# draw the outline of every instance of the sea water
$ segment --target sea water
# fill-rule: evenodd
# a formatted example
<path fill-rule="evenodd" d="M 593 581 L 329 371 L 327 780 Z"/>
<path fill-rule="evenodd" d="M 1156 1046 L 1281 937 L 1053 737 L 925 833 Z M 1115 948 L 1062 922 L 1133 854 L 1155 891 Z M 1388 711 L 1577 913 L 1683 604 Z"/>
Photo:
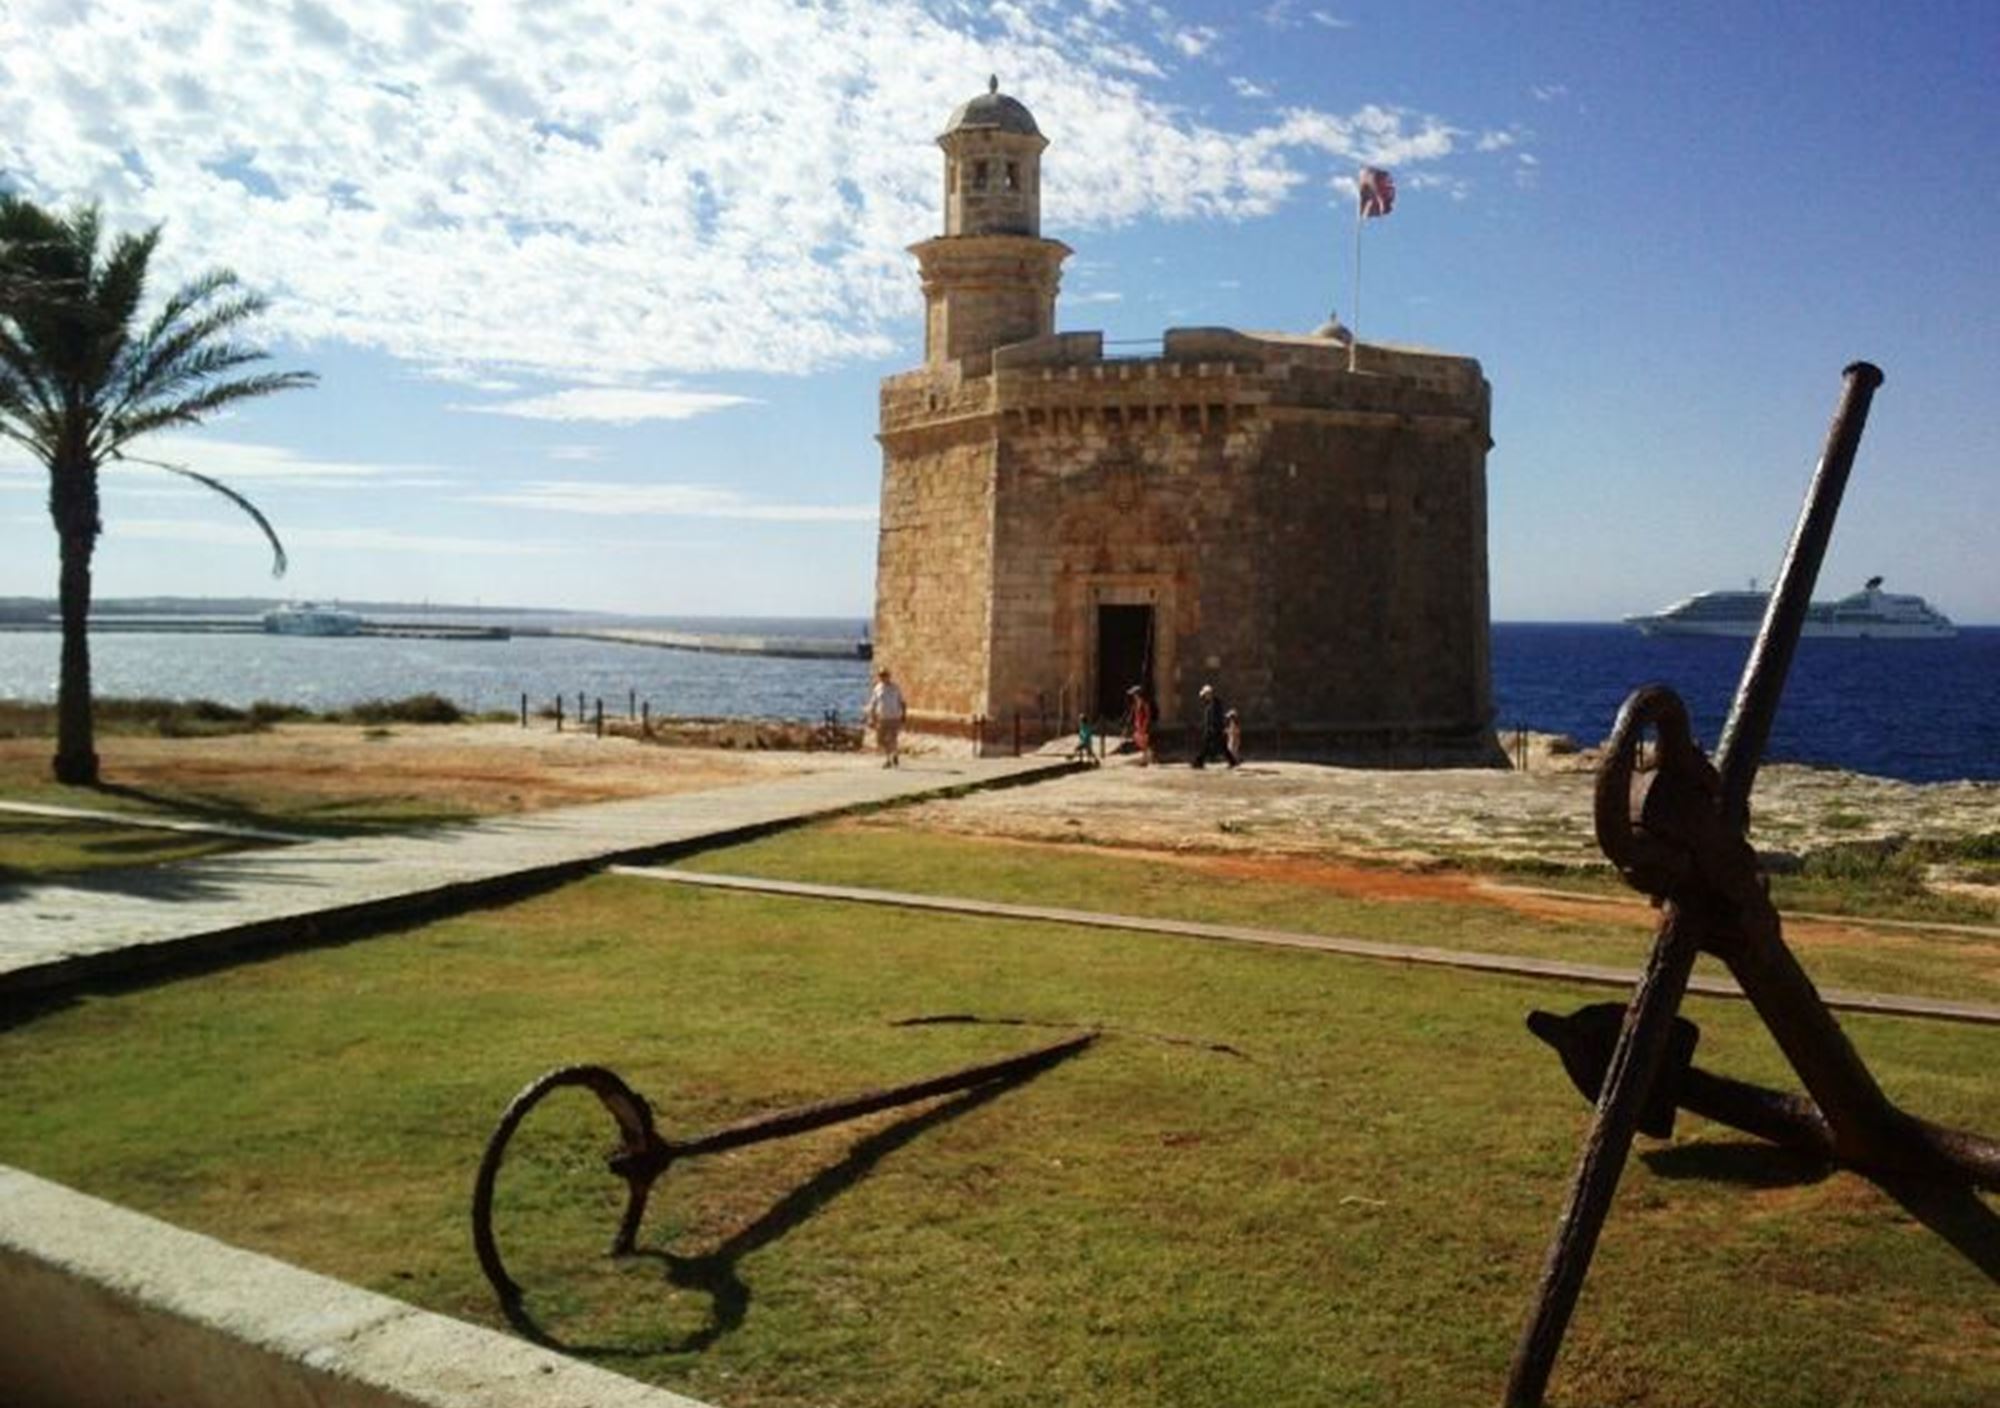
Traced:
<path fill-rule="evenodd" d="M 659 715 L 818 719 L 830 709 L 851 723 L 865 702 L 870 666 L 860 659 L 798 659 L 689 652 L 577 639 L 517 635 L 501 641 L 104 633 L 92 637 L 94 687 L 100 695 L 205 698 L 240 706 L 262 699 L 326 710 L 366 700 L 434 691 L 475 712 L 518 710 L 523 693 L 537 710 L 562 695 L 573 713 L 578 695 L 620 714 L 635 698 Z M 1943 641 L 1804 640 L 1800 644 L 1766 756 L 1919 781 L 2000 778 L 2000 629 L 1988 626 Z M 1641 683 L 1669 683 L 1688 701 L 1699 739 L 1712 751 L 1748 651 L 1748 640 L 1645 636 L 1620 625 L 1500 624 L 1491 633 L 1497 726 L 1568 734 L 1586 745 L 1604 738 L 1624 697 Z M 865 623 L 856 619 L 768 620 L 667 618 L 481 617 L 477 624 L 652 628 L 701 633 L 862 639 Z M 54 632 L 0 633 L 0 698 L 52 699 L 60 643 Z"/>

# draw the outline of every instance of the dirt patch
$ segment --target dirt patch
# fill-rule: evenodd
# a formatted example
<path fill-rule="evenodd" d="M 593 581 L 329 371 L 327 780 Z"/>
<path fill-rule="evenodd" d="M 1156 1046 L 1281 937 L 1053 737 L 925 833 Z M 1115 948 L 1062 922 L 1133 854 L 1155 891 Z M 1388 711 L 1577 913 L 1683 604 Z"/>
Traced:
<path fill-rule="evenodd" d="M 856 755 L 657 745 L 620 737 L 493 724 L 367 726 L 317 723 L 280 725 L 263 732 L 204 738 L 111 737 L 100 740 L 103 780 L 115 788 L 167 798 L 192 797 L 249 802 L 282 791 L 287 812 L 309 812 L 317 805 L 405 798 L 444 810 L 490 815 L 727 786 L 787 774 L 855 764 Z M 45 780 L 51 746 L 47 739 L 0 740 L 0 786 Z"/>

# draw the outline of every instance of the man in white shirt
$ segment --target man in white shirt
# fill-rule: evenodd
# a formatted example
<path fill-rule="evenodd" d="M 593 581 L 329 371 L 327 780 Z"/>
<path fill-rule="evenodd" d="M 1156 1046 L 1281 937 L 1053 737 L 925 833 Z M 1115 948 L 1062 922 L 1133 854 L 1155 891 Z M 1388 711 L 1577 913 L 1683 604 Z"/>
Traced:
<path fill-rule="evenodd" d="M 885 768 L 900 766 L 899 735 L 906 711 L 904 697 L 886 667 L 879 670 L 866 707 L 865 721 L 875 732 Z"/>

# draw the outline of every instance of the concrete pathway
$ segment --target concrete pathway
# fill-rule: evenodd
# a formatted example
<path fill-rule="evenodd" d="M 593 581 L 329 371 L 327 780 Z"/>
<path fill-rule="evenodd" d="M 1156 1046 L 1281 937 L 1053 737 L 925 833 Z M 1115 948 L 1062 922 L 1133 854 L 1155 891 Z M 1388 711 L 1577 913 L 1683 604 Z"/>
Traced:
<path fill-rule="evenodd" d="M 1640 976 L 1639 970 L 1533 957 L 1390 943 L 1300 932 L 880 890 L 698 872 L 665 867 L 619 865 L 611 873 L 696 886 L 879 905 L 938 912 L 1056 923 L 1312 950 L 1417 965 L 1443 967 L 1631 990 Z M 2000 1025 L 2000 1007 L 1935 998 L 1822 988 L 1819 995 L 1834 1009 L 1882 1015 L 1921 1017 L 1985 1025 Z M 1745 995 L 1730 977 L 1695 975 L 1688 984 L 1691 993 L 1741 1000 Z"/>
<path fill-rule="evenodd" d="M 77 981 L 234 948 L 326 938 L 519 894 L 587 873 L 612 861 L 649 859 L 694 842 L 711 843 L 789 823 L 926 794 L 998 785 L 1062 772 L 1060 760 L 1032 758 L 926 760 L 889 771 L 861 762 L 744 786 L 546 811 L 413 833 L 305 842 L 171 864 L 103 872 L 67 883 L 0 885 L 0 1002 Z"/>

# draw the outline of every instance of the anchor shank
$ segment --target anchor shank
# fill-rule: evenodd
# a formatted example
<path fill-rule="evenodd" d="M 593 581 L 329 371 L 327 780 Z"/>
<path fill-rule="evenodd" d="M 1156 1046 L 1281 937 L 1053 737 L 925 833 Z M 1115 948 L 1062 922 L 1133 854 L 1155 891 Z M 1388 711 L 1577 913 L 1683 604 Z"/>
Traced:
<path fill-rule="evenodd" d="M 1668 901 L 1651 958 L 1638 984 L 1614 1049 L 1592 1125 L 1574 1170 L 1568 1201 L 1549 1250 L 1535 1303 L 1517 1345 L 1504 1401 L 1508 1408 L 1539 1408 L 1626 1161 L 1649 1092 L 1658 1071 L 1707 926 L 1706 917 Z"/>
<path fill-rule="evenodd" d="M 1854 362 L 1844 369 L 1845 386 L 1810 486 L 1720 740 L 1716 760 L 1722 780 L 1722 815 L 1740 832 L 1747 829 L 1749 796 L 1760 764 L 1872 400 L 1884 377 L 1880 369 L 1867 362 Z"/>
<path fill-rule="evenodd" d="M 1895 1165 L 1904 1122 L 1778 932 L 1776 914 L 1771 915 L 1769 932 L 1753 934 L 1740 944 L 1725 947 L 1722 956 L 1833 1131 L 1835 1154 L 1842 1162 L 1878 1167 Z"/>

